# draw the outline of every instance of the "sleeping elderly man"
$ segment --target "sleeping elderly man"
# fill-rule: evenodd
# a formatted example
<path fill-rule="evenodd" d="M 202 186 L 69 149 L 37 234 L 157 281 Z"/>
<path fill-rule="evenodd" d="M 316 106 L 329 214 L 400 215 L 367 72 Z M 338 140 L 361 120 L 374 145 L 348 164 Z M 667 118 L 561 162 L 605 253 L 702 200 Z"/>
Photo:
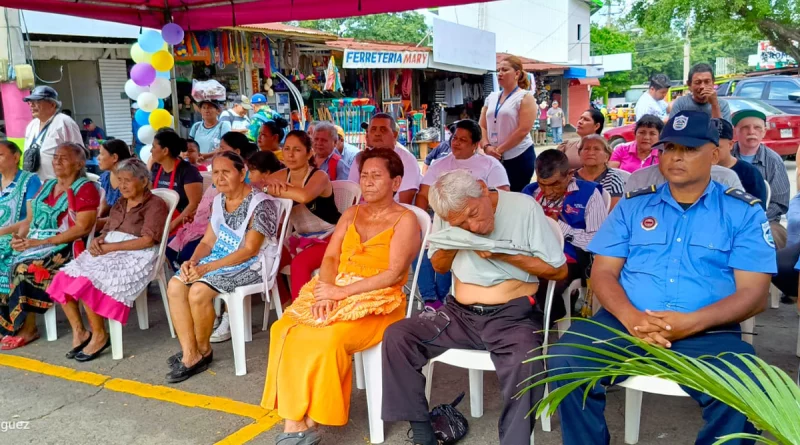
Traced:
<path fill-rule="evenodd" d="M 492 190 L 465 170 L 455 170 L 439 177 L 429 190 L 429 202 L 436 214 L 428 253 L 435 270 L 440 273 L 453 272 L 456 291 L 438 312 L 428 309 L 419 316 L 393 323 L 385 332 L 383 342 L 383 421 L 410 421 L 414 444 L 433 445 L 437 443 L 429 418 L 422 367 L 431 359 L 452 348 L 488 351 L 495 366 L 502 390 L 504 405 L 498 424 L 500 445 L 516 445 L 529 442 L 535 418 L 526 414 L 542 396 L 542 387 L 517 396 L 520 382 L 542 371 L 542 363 L 524 363 L 542 343 L 542 313 L 535 304 L 539 277 L 559 281 L 567 276 L 566 260 L 558 238 L 553 233 L 541 207 L 529 196 L 517 193 Z"/>

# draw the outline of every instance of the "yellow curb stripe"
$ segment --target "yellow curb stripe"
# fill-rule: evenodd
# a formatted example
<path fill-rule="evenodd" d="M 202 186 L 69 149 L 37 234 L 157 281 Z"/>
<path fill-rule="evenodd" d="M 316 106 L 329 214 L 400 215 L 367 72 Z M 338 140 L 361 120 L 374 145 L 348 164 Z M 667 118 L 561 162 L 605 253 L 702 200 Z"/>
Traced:
<path fill-rule="evenodd" d="M 134 395 L 144 398 L 153 399 L 189 407 L 213 410 L 266 422 L 275 418 L 270 427 L 280 420 L 271 410 L 267 410 L 262 407 L 225 398 L 192 393 L 158 385 L 153 385 L 130 380 L 122 379 L 95 373 L 75 370 L 70 368 L 54 365 L 33 359 L 12 355 L 0 354 L 0 365 L 21 370 L 50 376 L 67 380 L 104 388 L 112 391 Z"/>
<path fill-rule="evenodd" d="M 258 406 L 236 401 L 230 399 L 187 392 L 163 386 L 155 385 L 128 380 L 114 378 L 105 383 L 104 387 L 113 391 L 135 395 L 145 398 L 154 399 L 189 407 L 202 408 L 255 419 L 259 419 L 268 415 L 269 411 Z"/>
<path fill-rule="evenodd" d="M 112 377 L 91 372 L 73 370 L 75 369 L 50 364 L 36 360 L 18 356 L 0 354 L 0 365 L 59 378 L 95 386 L 101 386 Z"/>
<path fill-rule="evenodd" d="M 282 420 L 272 412 L 271 414 L 255 422 L 244 427 L 219 441 L 215 445 L 241 445 L 247 443 L 261 434 L 269 430 Z"/>

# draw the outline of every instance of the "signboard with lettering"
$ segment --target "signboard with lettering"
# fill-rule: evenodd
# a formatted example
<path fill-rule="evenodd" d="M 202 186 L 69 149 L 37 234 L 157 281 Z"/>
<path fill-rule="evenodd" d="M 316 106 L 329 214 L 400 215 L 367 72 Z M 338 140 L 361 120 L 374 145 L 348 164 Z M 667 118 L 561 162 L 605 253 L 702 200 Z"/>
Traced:
<path fill-rule="evenodd" d="M 343 65 L 344 68 L 427 68 L 429 60 L 430 53 L 425 51 L 395 51 L 363 50 L 345 49 Z"/>
<path fill-rule="evenodd" d="M 768 41 L 761 41 L 758 43 L 757 58 L 757 70 L 781 68 L 788 66 L 796 66 L 797 62 L 791 57 L 784 52 L 778 50 Z"/>

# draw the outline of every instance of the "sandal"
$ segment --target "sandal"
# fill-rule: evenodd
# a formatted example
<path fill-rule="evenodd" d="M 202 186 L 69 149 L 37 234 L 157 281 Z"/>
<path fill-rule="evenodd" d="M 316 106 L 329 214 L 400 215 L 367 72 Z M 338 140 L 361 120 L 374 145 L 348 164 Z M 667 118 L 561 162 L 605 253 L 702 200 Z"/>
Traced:
<path fill-rule="evenodd" d="M 17 336 L 8 336 L 3 339 L 4 341 L 0 347 L 0 349 L 5 351 L 12 350 L 23 347 L 32 342 L 40 338 L 37 333 L 34 337 L 29 340 L 25 340 L 24 338 Z"/>
<path fill-rule="evenodd" d="M 309 429 L 303 432 L 287 433 L 281 433 L 276 438 L 276 445 L 316 445 L 320 443 L 322 438 L 319 432 L 315 429 Z"/>

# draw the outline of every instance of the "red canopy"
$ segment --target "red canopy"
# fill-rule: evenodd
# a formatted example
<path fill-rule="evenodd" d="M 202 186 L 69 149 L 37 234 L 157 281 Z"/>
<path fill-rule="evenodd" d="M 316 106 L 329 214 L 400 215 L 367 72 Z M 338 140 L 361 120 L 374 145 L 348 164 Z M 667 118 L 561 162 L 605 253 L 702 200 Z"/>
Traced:
<path fill-rule="evenodd" d="M 189 31 L 258 23 L 345 17 L 420 9 L 438 6 L 451 6 L 476 2 L 473 0 L 409 0 L 397 1 L 373 0 L 166 0 L 0 0 L 0 6 L 12 8 L 70 15 L 160 29 L 170 19 Z"/>

